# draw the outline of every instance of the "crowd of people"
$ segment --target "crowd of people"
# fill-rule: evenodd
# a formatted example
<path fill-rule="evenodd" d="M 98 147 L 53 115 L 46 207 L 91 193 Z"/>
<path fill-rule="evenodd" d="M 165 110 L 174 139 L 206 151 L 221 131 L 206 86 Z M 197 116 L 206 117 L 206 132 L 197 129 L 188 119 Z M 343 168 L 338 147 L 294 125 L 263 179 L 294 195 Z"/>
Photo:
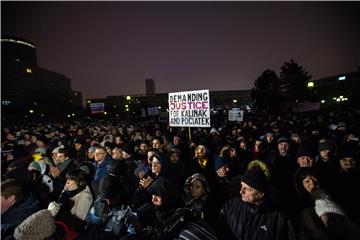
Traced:
<path fill-rule="evenodd" d="M 358 239 L 360 222 L 360 197 L 358 184 L 360 180 L 359 110 L 354 109 L 344 111 L 335 110 L 277 115 L 266 112 L 248 113 L 242 123 L 227 122 L 226 118 L 217 119 L 210 128 L 184 128 L 171 128 L 166 124 L 153 121 L 85 118 L 69 121 L 45 122 L 29 122 L 18 124 L 3 124 L 1 152 L 1 239 L 55 239 L 227 239 L 289 239 L 312 240 Z"/>

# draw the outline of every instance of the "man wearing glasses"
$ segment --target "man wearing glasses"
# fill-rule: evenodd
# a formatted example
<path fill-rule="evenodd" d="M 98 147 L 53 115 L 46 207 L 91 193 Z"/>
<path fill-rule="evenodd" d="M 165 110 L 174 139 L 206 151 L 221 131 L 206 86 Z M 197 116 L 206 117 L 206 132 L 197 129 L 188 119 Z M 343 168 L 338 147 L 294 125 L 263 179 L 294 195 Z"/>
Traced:
<path fill-rule="evenodd" d="M 106 150 L 104 147 L 100 146 L 96 148 L 95 153 L 95 162 L 93 163 L 95 167 L 95 176 L 93 181 L 92 184 L 91 184 L 95 195 L 96 197 L 99 193 L 99 184 L 101 179 L 108 175 L 108 166 L 112 160 L 110 155 L 108 155 Z"/>

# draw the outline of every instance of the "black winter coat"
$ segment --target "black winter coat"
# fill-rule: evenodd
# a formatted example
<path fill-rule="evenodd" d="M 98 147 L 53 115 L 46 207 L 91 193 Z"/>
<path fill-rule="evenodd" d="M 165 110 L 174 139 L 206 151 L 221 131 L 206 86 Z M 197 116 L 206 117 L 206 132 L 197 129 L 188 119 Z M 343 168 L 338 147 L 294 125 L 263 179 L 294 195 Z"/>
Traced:
<path fill-rule="evenodd" d="M 254 207 L 244 202 L 239 198 L 234 198 L 227 201 L 224 205 L 220 216 L 226 223 L 233 235 L 233 239 L 242 240 L 262 240 L 289 239 L 292 229 L 287 219 L 282 212 L 276 210 L 266 201 L 259 205 Z M 218 237 L 225 236 L 227 235 L 222 232 L 218 232 Z"/>

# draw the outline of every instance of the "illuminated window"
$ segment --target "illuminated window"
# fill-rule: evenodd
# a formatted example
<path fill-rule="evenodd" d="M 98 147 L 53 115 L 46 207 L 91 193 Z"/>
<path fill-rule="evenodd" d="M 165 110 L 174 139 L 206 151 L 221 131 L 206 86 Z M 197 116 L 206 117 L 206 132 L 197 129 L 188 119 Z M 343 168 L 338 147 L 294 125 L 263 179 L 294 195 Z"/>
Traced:
<path fill-rule="evenodd" d="M 339 81 L 346 80 L 346 76 L 342 76 L 338 77 L 338 79 Z"/>

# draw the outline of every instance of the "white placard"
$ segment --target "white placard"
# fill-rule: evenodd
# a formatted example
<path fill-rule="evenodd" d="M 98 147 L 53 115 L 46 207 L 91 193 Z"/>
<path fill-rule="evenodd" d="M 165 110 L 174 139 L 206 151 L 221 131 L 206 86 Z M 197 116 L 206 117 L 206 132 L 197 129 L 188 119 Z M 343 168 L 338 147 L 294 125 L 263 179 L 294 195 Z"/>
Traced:
<path fill-rule="evenodd" d="M 243 110 L 239 110 L 235 109 L 237 110 L 232 109 L 234 110 L 229 110 L 228 113 L 228 119 L 229 121 L 233 121 L 242 122 L 243 120 L 243 116 L 244 112 Z"/>
<path fill-rule="evenodd" d="M 169 125 L 172 127 L 210 127 L 210 101 L 209 90 L 198 90 L 194 91 L 179 92 L 169 93 L 168 97 L 169 107 Z"/>

